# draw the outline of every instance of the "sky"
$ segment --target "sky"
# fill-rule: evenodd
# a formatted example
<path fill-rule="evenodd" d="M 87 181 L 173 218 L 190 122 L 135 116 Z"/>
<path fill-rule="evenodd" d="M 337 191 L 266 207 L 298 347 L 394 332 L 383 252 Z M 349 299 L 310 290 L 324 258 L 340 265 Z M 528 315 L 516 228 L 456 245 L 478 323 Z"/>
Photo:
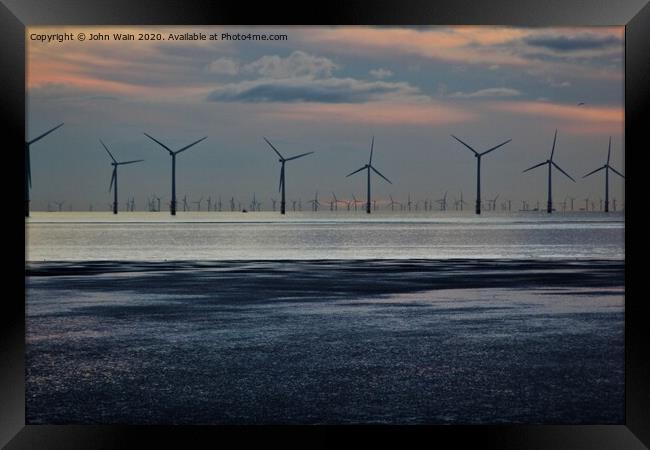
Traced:
<path fill-rule="evenodd" d="M 144 132 L 176 150 L 207 135 L 207 139 L 177 156 L 177 196 L 194 200 L 221 197 L 224 204 L 233 196 L 245 206 L 255 196 L 267 210 L 277 198 L 280 166 L 277 156 L 262 138 L 266 137 L 286 157 L 313 150 L 314 154 L 286 164 L 287 201 L 313 199 L 317 190 L 322 204 L 328 202 L 333 191 L 339 199 L 365 198 L 365 175 L 345 176 L 366 163 L 374 135 L 374 164 L 392 183 L 373 177 L 373 195 L 381 205 L 392 195 L 397 201 L 439 199 L 448 191 L 448 202 L 463 196 L 471 205 L 476 193 L 476 163 L 472 152 L 449 135 L 453 134 L 480 152 L 511 138 L 511 142 L 482 158 L 482 200 L 498 197 L 520 207 L 522 200 L 545 205 L 547 169 L 523 170 L 549 158 L 555 129 L 558 133 L 554 161 L 578 182 L 574 183 L 555 170 L 552 178 L 555 203 L 574 196 L 577 209 L 587 196 L 596 201 L 604 196 L 604 174 L 581 177 L 605 163 L 610 135 L 612 140 L 612 166 L 624 174 L 624 27 L 555 28 L 524 28 L 473 26 L 430 27 L 28 27 L 27 32 L 27 140 L 64 121 L 66 125 L 32 146 L 32 209 L 45 211 L 49 202 L 64 201 L 76 210 L 107 209 L 113 195 L 108 191 L 112 168 L 100 138 L 118 160 L 145 159 L 142 163 L 119 167 L 120 208 L 132 196 L 139 210 L 153 193 L 168 203 L 171 193 L 171 157 Z M 171 40 L 169 34 L 204 33 L 285 34 L 287 40 Z M 108 41 L 38 41 L 30 36 L 80 32 L 109 34 Z M 113 33 L 160 33 L 165 40 L 117 41 Z M 622 206 L 624 181 L 610 175 L 610 195 Z"/>

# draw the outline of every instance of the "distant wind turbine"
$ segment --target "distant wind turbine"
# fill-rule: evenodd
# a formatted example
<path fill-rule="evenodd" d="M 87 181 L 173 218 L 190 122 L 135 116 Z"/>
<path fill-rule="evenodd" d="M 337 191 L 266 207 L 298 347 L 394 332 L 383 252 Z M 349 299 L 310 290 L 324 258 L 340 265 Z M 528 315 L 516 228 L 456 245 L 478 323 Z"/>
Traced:
<path fill-rule="evenodd" d="M 114 193 L 114 198 L 112 210 L 113 210 L 113 214 L 118 214 L 118 185 L 117 170 L 118 166 L 130 164 L 145 161 L 143 160 L 135 160 L 120 162 L 117 161 L 111 153 L 105 143 L 100 139 L 100 142 L 112 160 L 111 164 L 113 168 L 111 179 L 109 187 L 109 192 L 112 188 Z M 128 201 L 127 206 L 128 208 Z"/>
<path fill-rule="evenodd" d="M 275 152 L 279 157 L 279 161 L 281 164 L 280 178 L 279 185 L 279 190 L 281 193 L 281 214 L 285 215 L 286 208 L 285 185 L 285 163 L 288 161 L 294 160 L 310 154 L 315 153 L 313 151 L 304 153 L 294 156 L 288 158 L 284 158 L 280 152 L 272 145 L 268 139 L 264 137 L 264 139 L 267 143 Z"/>
<path fill-rule="evenodd" d="M 611 138 L 610 136 L 609 143 L 607 161 L 605 165 L 583 176 L 585 178 L 601 170 L 605 169 L 605 212 L 609 212 L 609 170 L 613 171 L 616 174 L 625 179 L 624 175 L 623 175 L 610 166 L 611 146 Z"/>
<path fill-rule="evenodd" d="M 371 212 L 371 191 L 370 172 L 371 170 L 388 182 L 392 185 L 392 182 L 378 171 L 372 164 L 373 151 L 374 145 L 374 135 L 372 138 L 370 156 L 368 164 L 367 164 L 345 176 L 348 177 L 363 170 L 367 170 L 367 194 L 366 211 L 369 215 Z"/>
<path fill-rule="evenodd" d="M 312 205 L 312 210 L 315 212 L 317 212 L 319 207 L 320 207 L 320 203 L 318 199 L 318 191 L 316 191 L 314 199 L 308 201 L 308 203 L 311 203 Z"/>
<path fill-rule="evenodd" d="M 401 206 L 402 206 L 401 203 L 394 201 L 394 200 L 392 196 L 393 195 L 389 195 L 390 201 L 389 206 L 391 207 L 391 211 L 394 211 L 394 205 L 397 204 Z"/>
<path fill-rule="evenodd" d="M 494 199 L 490 200 L 488 200 L 489 208 L 490 210 L 494 211 L 498 208 L 496 208 L 496 204 L 500 194 L 497 194 L 497 195 Z"/>
<path fill-rule="evenodd" d="M 193 203 L 197 205 L 197 211 L 201 211 L 201 205 L 203 200 L 203 196 L 201 196 L 199 200 L 190 202 Z"/>
<path fill-rule="evenodd" d="M 481 213 L 481 158 L 488 153 L 493 151 L 510 142 L 513 139 L 509 139 L 504 142 L 493 147 L 480 153 L 466 143 L 462 141 L 454 135 L 451 135 L 452 137 L 473 152 L 477 160 L 477 190 L 476 207 L 475 211 L 477 215 Z"/>
<path fill-rule="evenodd" d="M 440 204 L 440 211 L 446 211 L 447 209 L 447 195 L 448 191 L 445 191 L 444 197 L 435 201 Z M 426 211 L 426 206 L 425 209 Z"/>
<path fill-rule="evenodd" d="M 42 134 L 35 138 L 29 141 L 25 141 L 25 217 L 29 217 L 30 211 L 30 191 L 32 183 L 31 182 L 31 173 L 30 150 L 30 146 L 34 143 L 38 141 L 54 131 L 64 125 L 64 123 L 62 123 Z"/>
<path fill-rule="evenodd" d="M 168 147 L 164 144 L 159 141 L 148 134 L 144 133 L 145 135 L 168 151 L 172 159 L 172 190 L 170 207 L 170 211 L 171 215 L 176 215 L 176 156 L 180 153 L 199 143 L 207 138 L 206 136 L 186 146 L 179 149 L 180 150 L 173 151 Z"/>
<path fill-rule="evenodd" d="M 457 210 L 459 205 L 460 206 L 460 210 L 463 211 L 463 205 L 468 203 L 463 200 L 463 194 L 461 190 L 460 194 L 460 198 L 461 199 L 457 200 Z"/>
<path fill-rule="evenodd" d="M 522 172 L 526 172 L 536 168 L 544 165 L 548 165 L 548 188 L 547 209 L 547 213 L 552 213 L 553 208 L 552 203 L 552 167 L 554 167 L 574 182 L 576 181 L 567 173 L 554 162 L 553 159 L 556 142 L 557 134 L 557 129 L 555 132 L 553 144 L 551 154 L 549 159 L 545 161 L 531 167 Z"/>

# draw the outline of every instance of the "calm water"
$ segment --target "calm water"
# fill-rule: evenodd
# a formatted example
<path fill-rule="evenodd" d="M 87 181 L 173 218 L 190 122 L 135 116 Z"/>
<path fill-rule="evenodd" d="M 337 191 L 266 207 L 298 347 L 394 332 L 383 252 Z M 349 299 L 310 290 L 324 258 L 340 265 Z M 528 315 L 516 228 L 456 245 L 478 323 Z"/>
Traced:
<path fill-rule="evenodd" d="M 34 263 L 29 265 L 27 305 L 26 398 L 26 423 L 163 423 L 197 424 L 242 423 L 447 423 L 621 423 L 624 419 L 624 310 L 623 261 L 548 260 L 326 261 Z"/>
<path fill-rule="evenodd" d="M 36 213 L 27 221 L 26 340 L 26 418 L 28 423 L 180 423 L 184 424 L 265 423 L 623 423 L 624 417 L 624 222 L 622 214 L 575 213 L 550 215 L 535 213 L 481 215 L 449 213 L 374 214 L 325 212 L 293 213 L 282 219 L 277 213 L 180 213 L 175 219 L 164 213 Z"/>
<path fill-rule="evenodd" d="M 168 213 L 121 213 L 115 216 L 107 212 L 89 213 L 59 212 L 52 213 L 34 212 L 26 227 L 27 241 L 26 256 L 29 261 L 143 260 L 244 260 L 267 259 L 318 259 L 429 258 L 591 258 L 624 259 L 624 219 L 622 213 L 558 213 L 551 215 L 533 212 L 508 215 L 487 213 L 477 217 L 472 213 L 378 213 L 367 216 L 364 212 L 291 212 L 284 218 L 273 212 L 237 213 L 226 212 L 180 213 L 173 219 Z"/>

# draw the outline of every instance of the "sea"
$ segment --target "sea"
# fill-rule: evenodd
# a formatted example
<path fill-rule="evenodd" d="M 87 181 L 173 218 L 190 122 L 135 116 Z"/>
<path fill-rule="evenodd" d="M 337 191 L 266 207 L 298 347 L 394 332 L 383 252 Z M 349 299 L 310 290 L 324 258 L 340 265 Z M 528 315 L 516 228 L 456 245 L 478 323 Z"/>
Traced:
<path fill-rule="evenodd" d="M 478 217 L 471 212 L 322 211 L 289 212 L 284 218 L 276 212 L 179 212 L 175 218 L 164 212 L 33 212 L 26 224 L 26 423 L 32 424 L 624 424 L 624 388 L 625 222 L 623 213 L 488 212 Z"/>

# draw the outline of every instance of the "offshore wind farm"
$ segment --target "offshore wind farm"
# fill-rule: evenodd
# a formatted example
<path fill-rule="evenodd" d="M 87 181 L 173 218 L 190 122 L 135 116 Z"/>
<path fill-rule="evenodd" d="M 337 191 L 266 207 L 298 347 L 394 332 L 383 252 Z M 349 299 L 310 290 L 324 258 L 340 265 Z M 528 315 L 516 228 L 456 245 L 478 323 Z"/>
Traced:
<path fill-rule="evenodd" d="M 624 424 L 625 210 L 625 153 L 623 129 L 623 28 L 404 27 L 175 27 L 173 32 L 254 32 L 267 39 L 212 43 L 196 41 L 61 42 L 28 41 L 27 122 L 25 145 L 26 374 L 26 424 L 496 424 Z M 70 27 L 70 32 L 96 32 L 105 27 Z M 170 27 L 153 27 L 149 30 L 164 36 Z M 49 27 L 30 27 L 34 33 L 48 33 Z"/>

